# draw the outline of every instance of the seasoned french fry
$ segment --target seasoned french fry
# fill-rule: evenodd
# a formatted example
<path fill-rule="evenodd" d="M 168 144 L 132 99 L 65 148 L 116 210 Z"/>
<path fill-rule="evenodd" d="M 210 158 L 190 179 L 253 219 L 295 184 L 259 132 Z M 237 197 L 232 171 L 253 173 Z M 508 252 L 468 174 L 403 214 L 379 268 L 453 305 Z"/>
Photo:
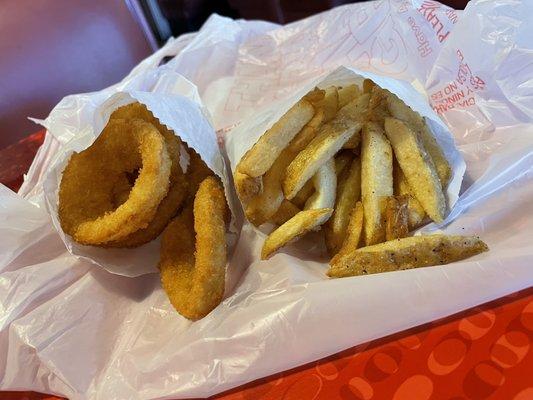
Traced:
<path fill-rule="evenodd" d="M 361 92 L 359 88 L 356 84 L 352 84 L 338 89 L 338 98 L 339 108 L 340 108 L 352 101 L 361 94 Z"/>
<path fill-rule="evenodd" d="M 317 131 L 323 123 L 325 114 L 323 109 L 318 109 L 315 113 L 313 117 L 302 129 L 294 138 L 290 143 L 289 147 L 292 151 L 297 152 L 303 150 L 316 135 Z"/>
<path fill-rule="evenodd" d="M 353 251 L 360 247 L 362 241 L 364 220 L 364 213 L 362 201 L 358 201 L 355 205 L 350 215 L 349 219 L 349 223 L 347 229 L 345 238 L 340 249 L 335 257 L 337 257 L 341 254 Z"/>
<path fill-rule="evenodd" d="M 392 161 L 392 149 L 381 127 L 375 123 L 369 122 L 364 126 L 362 137 L 361 160 L 362 171 L 361 174 L 361 192 L 365 216 L 364 233 L 366 246 L 379 243 L 385 240 L 385 222 L 384 217 L 385 199 L 393 194 Z"/>
<path fill-rule="evenodd" d="M 293 217 L 299 212 L 302 211 L 298 207 L 291 202 L 287 200 L 283 200 L 280 206 L 274 215 L 272 216 L 271 221 L 277 225 L 282 225 Z"/>
<path fill-rule="evenodd" d="M 235 188 L 240 199 L 243 204 L 247 204 L 253 197 L 259 194 L 262 190 L 262 177 L 253 178 L 243 173 L 236 171 L 234 175 Z"/>
<path fill-rule="evenodd" d="M 326 224 L 325 233 L 326 245 L 330 254 L 333 255 L 340 249 L 345 239 L 347 229 L 352 211 L 361 194 L 361 162 L 359 158 L 355 158 L 349 168 L 340 179 L 337 190 L 337 197 L 333 214 Z"/>
<path fill-rule="evenodd" d="M 385 215 L 386 221 L 386 240 L 388 241 L 405 237 L 409 234 L 408 215 L 408 196 L 391 196 L 387 198 Z"/>
<path fill-rule="evenodd" d="M 351 163 L 354 157 L 354 154 L 350 151 L 340 151 L 335 157 L 335 171 L 338 178 Z"/>
<path fill-rule="evenodd" d="M 313 194 L 315 190 L 312 180 L 311 178 L 310 180 L 308 180 L 291 201 L 293 203 L 297 206 L 303 209 L 307 201 Z"/>
<path fill-rule="evenodd" d="M 315 174 L 312 179 L 313 184 L 315 191 L 306 202 L 304 209 L 314 209 L 333 208 L 335 203 L 337 182 L 337 177 L 335 171 L 335 163 L 333 157 L 323 165 L 319 169 Z"/>
<path fill-rule="evenodd" d="M 237 166 L 237 171 L 245 174 L 253 178 L 263 175 L 268 171 L 276 159 L 283 150 L 303 127 L 311 120 L 315 113 L 313 105 L 305 99 L 301 99 L 282 116 L 270 129 L 265 132 L 248 152 L 243 157 Z"/>
<path fill-rule="evenodd" d="M 478 254 L 488 250 L 488 246 L 477 237 L 468 236 L 427 235 L 402 238 L 344 253 L 338 255 L 331 260 L 328 275 L 332 277 L 344 277 L 393 271 L 436 265 L 442 265 L 461 260 Z"/>
<path fill-rule="evenodd" d="M 303 98 L 308 101 L 312 103 L 313 105 L 320 102 L 324 100 L 325 94 L 325 90 L 315 87 L 315 88 L 306 94 Z"/>
<path fill-rule="evenodd" d="M 291 241 L 296 239 L 313 230 L 319 229 L 321 225 L 329 219 L 333 211 L 330 207 L 323 209 L 313 209 L 301 211 L 289 220 L 272 232 L 266 239 L 263 245 L 261 256 L 262 260 L 269 258 L 271 254 Z"/>
<path fill-rule="evenodd" d="M 325 94 L 324 99 L 320 101 L 313 104 L 316 108 L 324 110 L 324 122 L 328 122 L 334 118 L 337 112 L 338 108 L 338 92 L 336 86 L 331 86 L 325 89 Z"/>
<path fill-rule="evenodd" d="M 361 123 L 365 122 L 365 118 L 367 118 L 368 110 L 370 103 L 370 94 L 365 94 L 357 97 L 358 105 L 363 111 L 359 116 L 359 120 Z M 349 149 L 353 150 L 357 148 L 360 142 L 360 135 L 354 135 L 343 145 L 343 149 Z"/>
<path fill-rule="evenodd" d="M 372 80 L 368 79 L 364 79 L 363 84 L 363 93 L 371 93 L 372 89 L 372 88 L 376 86 L 374 82 Z"/>
<path fill-rule="evenodd" d="M 377 85 L 372 87 L 368 107 L 367 120 L 383 125 L 385 117 L 390 117 L 390 113 L 388 109 L 386 95 L 386 91 Z"/>
<path fill-rule="evenodd" d="M 433 134 L 432 134 L 423 118 L 395 95 L 388 91 L 383 91 L 386 95 L 387 105 L 392 117 L 403 121 L 412 129 L 416 132 L 429 155 L 432 159 L 442 185 L 445 189 L 451 176 L 451 168 Z"/>
<path fill-rule="evenodd" d="M 362 105 L 359 98 L 348 104 L 340 110 L 332 121 L 322 126 L 318 134 L 309 144 L 306 148 L 299 153 L 288 167 L 283 186 L 285 197 L 289 200 L 293 199 L 297 193 L 310 178 L 315 174 L 318 169 L 339 151 L 344 144 L 353 136 L 360 134 L 362 116 L 366 110 Z"/>
<path fill-rule="evenodd" d="M 281 153 L 275 161 L 270 169 L 266 172 L 262 178 L 263 188 L 261 192 L 248 201 L 245 207 L 245 213 L 248 220 L 257 227 L 268 221 L 276 212 L 280 206 L 284 198 L 281 183 L 287 167 L 294 158 L 296 154 L 286 147 Z"/>
<path fill-rule="evenodd" d="M 413 193 L 432 220 L 439 223 L 443 221 L 446 210 L 446 203 L 441 184 L 432 160 L 427 153 L 416 133 L 411 130 L 405 123 L 400 120 L 393 118 L 385 118 L 385 131 L 393 147 L 396 158 L 406 178 Z"/>
<path fill-rule="evenodd" d="M 413 195 L 405 176 L 397 162 L 395 162 L 393 167 L 394 181 L 394 194 L 397 196 L 407 197 L 408 201 L 407 203 L 408 211 L 409 230 L 412 230 L 421 225 L 426 215 L 424 209 L 418 200 Z"/>

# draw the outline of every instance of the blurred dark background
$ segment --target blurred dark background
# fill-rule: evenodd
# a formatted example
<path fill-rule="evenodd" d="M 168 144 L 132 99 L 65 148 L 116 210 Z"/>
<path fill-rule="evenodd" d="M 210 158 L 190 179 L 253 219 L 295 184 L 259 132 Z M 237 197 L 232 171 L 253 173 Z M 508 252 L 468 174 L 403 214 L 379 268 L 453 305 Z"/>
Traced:
<path fill-rule="evenodd" d="M 45 118 L 55 104 L 67 94 L 99 90 L 116 82 L 126 75 L 137 63 L 156 49 L 170 37 L 197 30 L 213 12 L 233 18 L 261 19 L 284 24 L 309 16 L 336 6 L 357 1 L 339 0 L 144 0 L 0 0 L 0 150 L 40 129 L 26 117 Z M 464 8 L 468 0 L 440 0 L 456 9 Z"/>
<path fill-rule="evenodd" d="M 254 19 L 260 19 L 282 24 L 292 22 L 343 4 L 355 3 L 359 0 L 307 0 L 303 1 L 287 0 L 141 0 L 140 4 L 150 19 L 150 25 L 156 34 L 158 41 L 163 41 L 167 39 L 171 33 L 175 36 L 185 32 L 198 30 L 210 14 L 215 13 L 233 18 Z M 469 0 L 441 0 L 440 2 L 457 9 L 463 9 Z"/>

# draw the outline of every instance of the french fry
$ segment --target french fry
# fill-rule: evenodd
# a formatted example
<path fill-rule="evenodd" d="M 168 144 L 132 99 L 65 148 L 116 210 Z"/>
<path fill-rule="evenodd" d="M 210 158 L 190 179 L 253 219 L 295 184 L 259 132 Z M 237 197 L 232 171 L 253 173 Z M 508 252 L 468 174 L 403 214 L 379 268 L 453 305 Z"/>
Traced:
<path fill-rule="evenodd" d="M 368 107 L 367 120 L 378 123 L 382 126 L 385 118 L 390 116 L 390 113 L 388 109 L 387 102 L 386 94 L 385 90 L 376 85 L 372 87 Z"/>
<path fill-rule="evenodd" d="M 286 169 L 295 157 L 308 143 L 315 136 L 315 131 L 322 123 L 324 116 L 324 111 L 320 108 L 311 120 L 296 136 L 280 154 L 271 167 L 262 178 L 263 187 L 261 192 L 251 199 L 245 208 L 245 212 L 248 219 L 254 225 L 259 226 L 268 221 L 277 211 L 284 199 L 282 188 L 282 180 L 285 174 Z"/>
<path fill-rule="evenodd" d="M 296 215 L 297 213 L 301 211 L 298 207 L 291 202 L 287 200 L 283 200 L 283 201 L 278 209 L 271 219 L 272 222 L 279 226 L 282 225 Z"/>
<path fill-rule="evenodd" d="M 316 230 L 329 219 L 333 211 L 330 207 L 323 209 L 313 209 L 301 211 L 289 220 L 272 232 L 266 239 L 263 245 L 261 256 L 262 260 L 269 258 L 271 254 L 291 241 L 296 239 L 313 230 Z"/>
<path fill-rule="evenodd" d="M 361 94 L 361 92 L 359 88 L 356 84 L 352 84 L 341 88 L 338 88 L 338 103 L 339 108 L 340 108 L 352 101 Z"/>
<path fill-rule="evenodd" d="M 402 121 L 394 118 L 385 118 L 385 131 L 390 141 L 399 164 L 406 178 L 413 193 L 431 219 L 438 223 L 442 222 L 444 218 L 446 210 L 446 201 L 442 190 L 442 186 L 431 158 L 426 151 L 417 135 Z"/>
<path fill-rule="evenodd" d="M 385 235 L 387 241 L 402 238 L 407 236 L 409 232 L 408 217 L 408 196 L 389 196 L 386 201 L 386 209 L 385 214 L 386 224 Z"/>
<path fill-rule="evenodd" d="M 337 196 L 333 214 L 327 223 L 324 230 L 325 234 L 326 245 L 330 254 L 333 255 L 340 249 L 345 239 L 347 229 L 352 211 L 361 194 L 361 162 L 359 158 L 355 158 L 347 171 L 343 175 L 339 181 L 337 189 Z"/>
<path fill-rule="evenodd" d="M 243 204 L 247 204 L 253 197 L 259 194 L 262 190 L 262 177 L 253 178 L 243 173 L 236 171 L 234 174 L 234 180 L 237 193 L 240 199 Z"/>
<path fill-rule="evenodd" d="M 351 163 L 354 157 L 353 153 L 349 151 L 340 151 L 335 157 L 335 171 L 338 178 Z"/>
<path fill-rule="evenodd" d="M 315 88 L 307 93 L 307 94 L 302 98 L 312 103 L 313 105 L 323 101 L 323 100 L 325 96 L 325 90 L 315 87 Z"/>
<path fill-rule="evenodd" d="M 281 183 L 287 167 L 294 158 L 296 154 L 286 147 L 281 153 L 275 161 L 270 169 L 266 172 L 262 178 L 263 188 L 261 192 L 248 201 L 245 207 L 245 213 L 248 220 L 257 227 L 268 221 L 276 212 L 282 203 L 284 199 Z"/>
<path fill-rule="evenodd" d="M 394 194 L 397 196 L 407 197 L 408 216 L 409 226 L 409 230 L 412 230 L 421 225 L 426 215 L 424 209 L 418 200 L 413 195 L 405 176 L 397 162 L 395 162 L 393 167 L 394 181 Z"/>
<path fill-rule="evenodd" d="M 337 177 L 335 171 L 335 163 L 333 157 L 323 165 L 319 169 L 315 174 L 312 179 L 313 184 L 315 191 L 306 202 L 304 209 L 316 209 L 333 208 L 335 204 L 337 181 Z"/>
<path fill-rule="evenodd" d="M 331 261 L 328 273 L 329 277 L 345 277 L 401 270 L 436 265 L 442 265 L 461 260 L 478 254 L 488 250 L 488 246 L 477 237 L 467 236 L 427 235 L 402 238 L 340 254 Z"/>
<path fill-rule="evenodd" d="M 288 167 L 283 186 L 285 197 L 289 200 L 293 199 L 297 193 L 303 186 L 316 172 L 319 168 L 338 152 L 347 141 L 353 136 L 360 134 L 362 116 L 366 110 L 361 104 L 358 98 L 340 109 L 335 118 L 330 122 L 322 126 L 318 134 L 309 144 L 306 148 L 299 153 Z"/>
<path fill-rule="evenodd" d="M 442 185 L 445 189 L 451 176 L 451 168 L 433 134 L 432 134 L 423 118 L 395 95 L 388 91 L 383 91 L 386 95 L 387 105 L 392 117 L 403 121 L 412 129 L 416 132 L 429 155 L 432 159 Z"/>
<path fill-rule="evenodd" d="M 359 117 L 359 122 L 363 123 L 367 117 L 369 104 L 370 104 L 370 94 L 364 94 L 355 99 L 358 101 L 358 107 L 360 107 L 362 111 Z M 357 148 L 360 142 L 360 135 L 354 135 L 343 145 L 343 149 L 349 149 L 353 150 Z"/>
<path fill-rule="evenodd" d="M 385 223 L 384 219 L 385 199 L 393 194 L 392 161 L 392 149 L 381 127 L 377 123 L 368 122 L 363 129 L 361 153 L 361 193 L 365 216 L 364 233 L 366 246 L 379 243 L 385 240 Z"/>
<path fill-rule="evenodd" d="M 364 79 L 363 84 L 363 93 L 369 93 L 371 92 L 373 87 L 376 86 L 374 82 L 372 80 L 368 79 Z"/>
<path fill-rule="evenodd" d="M 323 123 L 325 114 L 323 109 L 318 109 L 315 113 L 313 117 L 302 129 L 294 138 L 290 143 L 289 147 L 292 151 L 297 152 L 303 150 L 316 135 L 317 131 Z"/>
<path fill-rule="evenodd" d="M 358 201 L 355 205 L 350 215 L 349 222 L 346 233 L 346 236 L 343 242 L 341 247 L 338 252 L 334 257 L 338 257 L 342 254 L 350 252 L 355 250 L 361 245 L 363 233 L 364 217 L 364 213 L 362 201 Z"/>
<path fill-rule="evenodd" d="M 325 94 L 324 99 L 313 104 L 316 108 L 324 110 L 324 122 L 328 122 L 332 120 L 335 116 L 337 112 L 338 108 L 338 104 L 339 100 L 337 88 L 335 86 L 331 86 L 325 89 Z"/>
<path fill-rule="evenodd" d="M 305 99 L 302 99 L 292 107 L 268 130 L 262 135 L 252 148 L 247 151 L 237 166 L 237 171 L 245 174 L 253 178 L 261 176 L 268 171 L 276 159 L 283 150 L 303 127 L 311 120 L 315 113 L 313 105 Z"/>
<path fill-rule="evenodd" d="M 315 189 L 311 178 L 310 180 L 308 180 L 291 201 L 293 203 L 297 206 L 303 209 L 305 205 L 305 204 L 310 197 L 314 193 Z"/>

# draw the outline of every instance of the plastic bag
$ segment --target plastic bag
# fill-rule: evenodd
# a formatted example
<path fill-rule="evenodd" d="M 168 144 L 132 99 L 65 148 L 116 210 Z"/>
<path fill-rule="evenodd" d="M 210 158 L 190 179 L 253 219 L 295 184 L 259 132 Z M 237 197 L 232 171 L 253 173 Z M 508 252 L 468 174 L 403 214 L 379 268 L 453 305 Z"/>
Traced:
<path fill-rule="evenodd" d="M 452 265 L 333 280 L 324 279 L 325 265 L 312 260 L 312 246 L 295 249 L 299 258 L 275 256 L 263 262 L 257 258 L 264 237 L 248 224 L 244 224 L 229 267 L 247 269 L 227 299 L 203 320 L 191 323 L 178 315 L 170 306 L 155 274 L 131 278 L 111 274 L 69 254 L 44 209 L 42 183 L 48 167 L 63 144 L 77 134 L 75 127 L 64 125 L 61 133 L 51 128 L 18 196 L 0 187 L 0 389 L 31 390 L 59 394 L 71 399 L 178 398 L 207 396 L 331 354 L 354 345 L 439 318 L 533 285 L 531 233 L 533 229 L 533 122 L 531 112 L 531 45 L 533 5 L 529 2 L 473 0 L 461 15 L 433 1 L 394 0 L 347 5 L 280 28 L 267 23 L 235 21 L 213 16 L 199 32 L 173 41 L 133 70 L 128 78 L 131 85 L 142 85 L 145 75 L 155 68 L 165 54 L 178 55 L 166 66 L 194 83 L 203 102 L 211 112 L 216 130 L 228 131 L 245 118 L 283 98 L 298 88 L 341 65 L 406 80 L 423 93 L 450 128 L 467 166 L 462 191 L 453 211 L 441 227 L 429 225 L 425 230 L 441 229 L 448 233 L 479 234 L 490 245 L 490 252 Z M 79 107 L 86 98 L 69 96 L 54 111 Z M 471 100 L 461 104 L 459 86 Z M 455 107 L 447 110 L 440 105 L 453 103 Z M 110 88 L 100 94 L 108 99 Z M 464 59 L 458 62 L 458 46 Z"/>

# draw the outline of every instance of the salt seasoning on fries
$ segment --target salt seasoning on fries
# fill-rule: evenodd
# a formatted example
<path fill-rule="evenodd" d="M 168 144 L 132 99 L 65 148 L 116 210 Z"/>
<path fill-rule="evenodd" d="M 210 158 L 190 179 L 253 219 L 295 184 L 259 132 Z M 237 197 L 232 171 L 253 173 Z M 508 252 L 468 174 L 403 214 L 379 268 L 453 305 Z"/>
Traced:
<path fill-rule="evenodd" d="M 424 119 L 394 94 L 365 78 L 361 87 L 355 84 L 311 90 L 270 129 L 264 133 L 238 164 L 234 175 L 236 188 L 248 219 L 257 226 L 267 222 L 276 225 L 264 242 L 261 257 L 267 259 L 278 250 L 308 233 L 323 228 L 326 245 L 331 258 L 328 276 L 344 277 L 450 263 L 488 250 L 486 244 L 476 237 L 436 235 L 408 237 L 411 231 L 430 219 L 438 223 L 443 221 L 448 210 L 444 194 L 451 176 L 450 164 Z"/>

